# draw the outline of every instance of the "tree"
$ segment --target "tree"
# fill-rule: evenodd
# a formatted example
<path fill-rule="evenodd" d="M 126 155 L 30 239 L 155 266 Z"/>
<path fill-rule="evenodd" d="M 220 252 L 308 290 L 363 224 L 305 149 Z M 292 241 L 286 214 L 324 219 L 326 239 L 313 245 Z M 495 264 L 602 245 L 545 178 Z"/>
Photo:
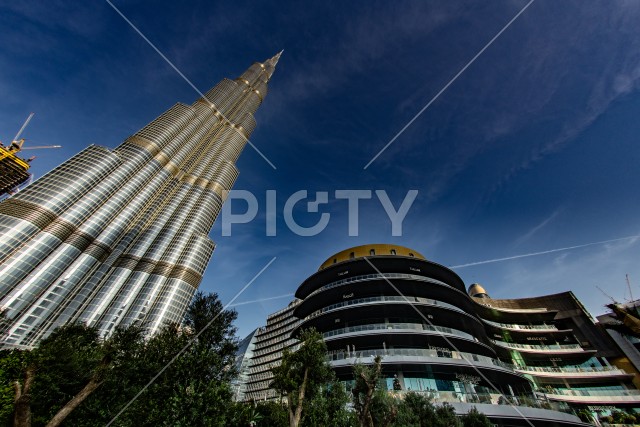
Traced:
<path fill-rule="evenodd" d="M 236 316 L 235 311 L 225 311 L 216 294 L 206 295 L 198 292 L 187 310 L 184 324 L 167 324 L 154 336 L 147 338 L 141 325 L 118 329 L 106 340 L 100 339 L 97 329 L 81 325 L 70 325 L 57 329 L 35 349 L 29 352 L 16 350 L 0 352 L 0 377 L 4 383 L 1 413 L 6 421 L 13 412 L 16 426 L 29 426 L 32 418 L 34 426 L 54 427 L 62 424 L 86 427 L 106 424 L 140 392 L 150 379 L 166 367 L 182 348 L 186 349 L 117 420 L 115 425 L 122 426 L 159 425 L 182 426 L 198 425 L 207 426 L 225 426 L 232 403 L 230 380 L 235 376 L 234 361 L 237 341 L 232 323 Z M 7 394 L 7 383 L 12 384 L 15 391 L 10 404 Z"/>
<path fill-rule="evenodd" d="M 382 358 L 376 355 L 373 366 L 368 366 L 357 364 L 353 368 L 355 384 L 352 390 L 354 408 L 356 412 L 360 427 L 373 427 L 374 425 L 371 409 L 372 404 L 377 385 L 381 375 L 381 366 Z"/>
<path fill-rule="evenodd" d="M 36 371 L 33 359 L 33 355 L 30 351 L 16 350 L 4 350 L 0 352 L 0 378 L 2 382 L 2 408 L 0 412 L 1 416 L 0 422 L 5 425 L 14 425 L 31 426 L 31 392 Z"/>
<path fill-rule="evenodd" d="M 435 410 L 436 418 L 433 427 L 460 427 L 461 425 L 460 419 L 457 417 L 453 406 L 447 403 L 443 403 L 443 404 L 436 406 L 436 412 Z"/>
<path fill-rule="evenodd" d="M 394 395 L 390 394 L 387 390 L 378 388 L 375 391 L 373 395 L 371 407 L 371 414 L 374 426 L 378 427 L 388 427 L 394 425 L 398 414 L 398 400 Z"/>
<path fill-rule="evenodd" d="M 186 312 L 183 324 L 168 324 L 148 340 L 136 364 L 138 372 L 130 372 L 132 382 L 125 392 L 129 398 L 123 401 L 116 396 L 112 416 L 140 391 L 145 384 L 173 360 L 171 364 L 119 417 L 116 425 L 125 426 L 151 425 L 158 426 L 226 426 L 234 408 L 230 382 L 237 375 L 234 366 L 237 343 L 233 322 L 238 314 L 234 311 L 225 310 L 217 295 L 197 292 Z M 185 350 L 174 360 L 181 349 Z"/>
<path fill-rule="evenodd" d="M 476 407 L 472 407 L 467 414 L 461 417 L 461 422 L 464 427 L 492 427 L 493 424 L 486 415 L 478 411 Z"/>
<path fill-rule="evenodd" d="M 429 398 L 414 392 L 409 392 L 404 395 L 404 398 L 400 404 L 398 410 L 397 425 L 400 425 L 408 427 L 422 427 L 431 426 L 436 423 L 436 409 Z"/>
<path fill-rule="evenodd" d="M 305 427 L 322 427 L 326 426 L 341 427 L 350 427 L 355 424 L 356 420 L 353 411 L 347 410 L 347 405 L 350 399 L 346 391 L 344 385 L 340 382 L 335 380 L 321 387 L 319 392 L 305 400 L 305 405 L 301 425 Z"/>
<path fill-rule="evenodd" d="M 320 391 L 320 386 L 324 385 L 334 378 L 333 371 L 325 359 L 327 349 L 321 334 L 314 329 L 309 329 L 301 332 L 300 337 L 300 344 L 298 350 L 291 352 L 286 348 L 283 352 L 281 364 L 272 368 L 274 378 L 270 386 L 287 397 L 287 407 L 289 415 L 289 427 L 297 427 L 300 423 L 306 399 L 312 398 Z"/>

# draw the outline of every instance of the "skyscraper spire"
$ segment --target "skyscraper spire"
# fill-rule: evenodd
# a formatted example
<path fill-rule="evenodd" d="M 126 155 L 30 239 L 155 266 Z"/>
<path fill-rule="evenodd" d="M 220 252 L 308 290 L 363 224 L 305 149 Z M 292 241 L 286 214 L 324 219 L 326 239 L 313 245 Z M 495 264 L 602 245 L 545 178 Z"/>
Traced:
<path fill-rule="evenodd" d="M 215 245 L 208 235 L 224 201 L 225 192 L 231 188 L 238 174 L 235 164 L 256 124 L 253 115 L 266 96 L 268 83 L 277 62 L 279 54 L 262 64 L 256 62 L 236 80 L 224 79 L 191 106 L 178 103 L 113 150 L 92 145 L 58 167 L 15 196 L 0 203 L 0 308 L 9 322 L 0 343 L 6 346 L 31 346 L 62 324 L 79 321 L 96 327 L 107 336 L 117 327 L 140 321 L 153 333 L 166 321 L 179 321 L 199 284 Z"/>

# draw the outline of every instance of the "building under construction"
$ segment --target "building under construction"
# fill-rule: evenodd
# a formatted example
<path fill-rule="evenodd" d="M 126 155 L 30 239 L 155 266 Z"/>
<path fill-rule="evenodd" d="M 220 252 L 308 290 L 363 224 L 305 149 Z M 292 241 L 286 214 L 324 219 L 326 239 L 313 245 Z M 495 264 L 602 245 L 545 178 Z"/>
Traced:
<path fill-rule="evenodd" d="M 17 150 L 13 150 L 13 144 L 6 147 L 0 144 L 0 196 L 8 193 L 15 188 L 24 183 L 31 177 L 28 171 L 30 166 L 29 162 L 16 156 Z"/>
<path fill-rule="evenodd" d="M 35 113 L 31 113 L 9 145 L 5 146 L 0 142 L 0 198 L 8 194 L 12 194 L 18 191 L 24 183 L 30 180 L 32 176 L 28 171 L 30 167 L 30 163 L 36 156 L 31 157 L 25 160 L 17 156 L 20 151 L 29 149 L 60 148 L 60 145 L 22 147 L 26 139 L 18 139 L 33 117 Z"/>

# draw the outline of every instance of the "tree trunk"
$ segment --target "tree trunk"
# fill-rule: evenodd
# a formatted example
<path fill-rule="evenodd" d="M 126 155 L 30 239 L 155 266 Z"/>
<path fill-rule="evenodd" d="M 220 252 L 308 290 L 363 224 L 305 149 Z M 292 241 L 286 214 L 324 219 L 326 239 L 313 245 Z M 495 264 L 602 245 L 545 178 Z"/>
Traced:
<path fill-rule="evenodd" d="M 373 427 L 373 420 L 370 411 L 370 406 L 375 388 L 375 381 L 372 385 L 371 380 L 366 377 L 365 373 L 361 373 L 361 377 L 364 381 L 367 387 L 367 390 L 362 412 L 361 427 Z"/>
<path fill-rule="evenodd" d="M 17 380 L 14 384 L 15 391 L 14 408 L 14 427 L 31 427 L 31 412 L 30 403 L 31 397 L 30 390 L 34 380 L 36 370 L 34 364 L 27 367 L 25 374 L 24 384 L 22 386 Z"/>
<path fill-rule="evenodd" d="M 51 420 L 47 423 L 46 427 L 58 427 L 71 412 L 76 408 L 89 396 L 102 384 L 102 380 L 98 382 L 96 378 L 92 378 L 83 389 L 79 392 L 61 408 Z"/>
<path fill-rule="evenodd" d="M 381 360 L 376 358 L 375 370 L 370 378 L 367 377 L 364 372 L 361 372 L 360 375 L 364 382 L 367 388 L 364 405 L 362 411 L 361 418 L 359 419 L 361 427 L 373 427 L 373 419 L 371 413 L 370 408 L 375 390 L 377 385 L 377 381 L 381 373 Z"/>
<path fill-rule="evenodd" d="M 301 417 L 306 386 L 307 385 L 309 368 L 305 368 L 305 370 L 302 383 L 299 391 L 295 413 L 294 417 L 290 419 L 290 427 L 296 427 L 299 425 Z"/>

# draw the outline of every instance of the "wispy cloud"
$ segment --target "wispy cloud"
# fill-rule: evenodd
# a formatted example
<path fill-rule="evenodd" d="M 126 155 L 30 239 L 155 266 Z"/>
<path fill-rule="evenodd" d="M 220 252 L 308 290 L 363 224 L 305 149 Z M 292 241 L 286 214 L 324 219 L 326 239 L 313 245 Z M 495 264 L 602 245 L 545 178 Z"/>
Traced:
<path fill-rule="evenodd" d="M 518 238 L 515 242 L 515 246 L 518 246 L 528 240 L 545 227 L 557 217 L 565 208 L 558 208 L 550 215 L 541 222 L 532 228 L 524 234 Z"/>
<path fill-rule="evenodd" d="M 638 235 L 620 238 L 607 240 L 560 248 L 553 249 L 542 251 L 516 255 L 505 257 L 479 261 L 463 264 L 451 266 L 448 268 L 458 269 L 481 265 L 489 264 L 513 260 L 522 258 L 531 257 L 572 250 L 597 245 L 604 245 L 608 252 L 614 247 L 606 244 L 617 242 L 628 241 L 629 245 L 634 244 L 640 237 L 640 235 Z"/>
<path fill-rule="evenodd" d="M 548 108 L 550 103 L 554 101 L 562 90 L 566 90 L 575 82 L 583 82 L 582 87 L 590 88 L 586 101 L 564 124 L 556 136 L 531 148 L 527 156 L 509 169 L 499 182 L 490 190 L 489 196 L 502 188 L 521 171 L 531 168 L 537 163 L 560 150 L 573 141 L 608 109 L 614 101 L 640 88 L 640 40 L 636 37 L 637 23 L 640 19 L 640 2 L 621 2 L 605 9 L 592 7 L 576 10 L 577 16 L 573 17 L 574 23 L 566 28 L 557 28 L 553 31 L 560 37 L 553 37 L 561 43 L 548 44 L 546 48 L 538 50 L 539 55 L 531 64 L 532 72 L 539 71 L 541 79 L 539 87 L 542 94 L 547 93 L 546 101 L 539 106 Z M 561 50 L 566 50 L 566 43 L 571 43 L 574 49 L 564 58 L 560 58 Z M 556 69 L 574 70 L 575 74 L 559 73 Z M 615 46 L 611 50 L 604 46 Z M 525 117 L 513 121 L 522 121 Z"/>

